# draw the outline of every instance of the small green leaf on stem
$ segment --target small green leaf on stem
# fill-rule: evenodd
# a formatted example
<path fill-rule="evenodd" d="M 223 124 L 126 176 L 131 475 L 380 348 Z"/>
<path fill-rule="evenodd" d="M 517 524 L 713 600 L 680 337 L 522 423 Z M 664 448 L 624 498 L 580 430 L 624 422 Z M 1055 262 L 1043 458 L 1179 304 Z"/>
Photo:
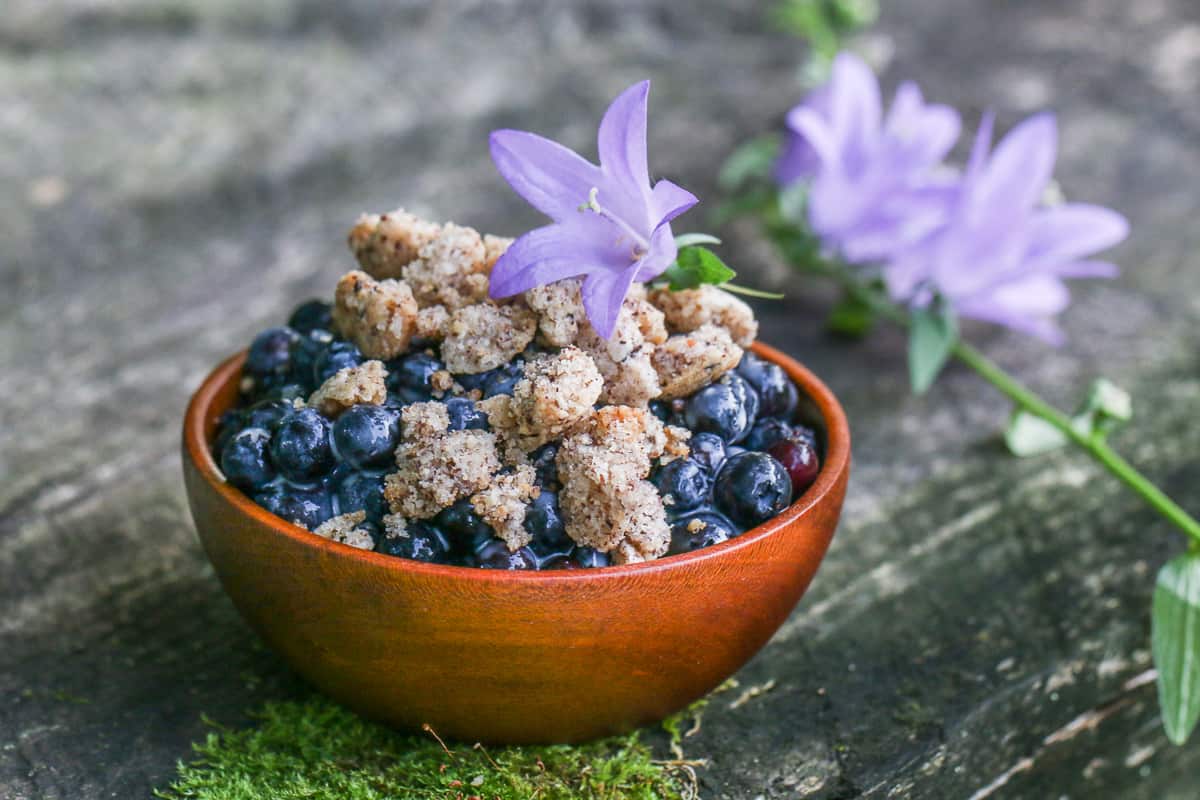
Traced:
<path fill-rule="evenodd" d="M 923 394 L 932 384 L 946 363 L 958 338 L 957 322 L 950 309 L 935 302 L 926 308 L 914 310 L 911 314 L 912 324 L 910 329 L 909 350 L 909 365 L 912 390 L 917 395 Z"/>
<path fill-rule="evenodd" d="M 847 292 L 830 312 L 826 320 L 826 327 L 830 332 L 840 335 L 855 338 L 860 338 L 866 335 L 873 327 L 877 318 L 876 314 L 872 307 L 859 296 Z"/>
<path fill-rule="evenodd" d="M 746 287 L 729 282 L 718 284 L 721 289 L 734 294 L 763 299 L 778 300 L 785 298 L 784 294 Z"/>
<path fill-rule="evenodd" d="M 682 249 L 687 247 L 706 244 L 719 245 L 722 243 L 720 239 L 712 235 L 704 233 L 687 233 L 675 236 L 675 243 L 678 249 Z"/>
<path fill-rule="evenodd" d="M 1005 444 L 1013 455 L 1023 458 L 1047 453 L 1065 446 L 1070 441 L 1063 432 L 1043 419 L 1018 408 L 1013 414 L 1009 424 L 1004 433 Z"/>
<path fill-rule="evenodd" d="M 767 134 L 754 138 L 738 147 L 726 160 L 720 169 L 717 180 L 720 188 L 727 191 L 735 190 L 752 180 L 768 178 L 778 155 L 780 143 L 777 135 Z"/>
<path fill-rule="evenodd" d="M 1159 573 L 1153 600 L 1152 635 L 1154 660 L 1159 673 L 1158 686 L 1162 718 L 1168 738 L 1177 745 L 1185 743 L 1200 720 L 1200 554 L 1194 552 L 1178 557 L 1167 563 Z"/>
<path fill-rule="evenodd" d="M 737 276 L 735 272 L 726 265 L 717 255 L 707 248 L 699 246 L 691 246 L 680 250 L 676 260 L 663 274 L 669 282 L 669 288 L 674 291 L 696 288 L 703 284 L 722 284 Z"/>
<path fill-rule="evenodd" d="M 1090 433 L 1104 435 L 1130 420 L 1133 416 L 1132 401 L 1128 393 L 1106 379 L 1100 378 L 1093 383 L 1085 400 L 1075 417 L 1088 419 Z"/>

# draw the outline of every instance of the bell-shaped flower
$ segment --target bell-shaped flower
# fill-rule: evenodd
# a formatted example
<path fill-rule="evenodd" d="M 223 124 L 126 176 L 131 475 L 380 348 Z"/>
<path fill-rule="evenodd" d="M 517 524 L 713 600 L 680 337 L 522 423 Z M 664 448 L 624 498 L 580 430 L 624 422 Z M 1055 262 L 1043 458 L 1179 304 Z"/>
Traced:
<path fill-rule="evenodd" d="M 853 264 L 884 260 L 904 246 L 922 237 L 944 221 L 952 183 L 937 169 L 958 138 L 961 123 L 957 112 L 947 106 L 926 104 L 919 88 L 909 81 L 899 87 L 886 117 L 882 108 L 880 88 L 870 68 L 857 57 L 844 51 L 835 58 L 829 82 L 788 113 L 789 137 L 775 166 L 775 180 L 784 188 L 801 179 L 808 182 L 807 210 L 809 226 L 827 246 Z"/>
<path fill-rule="evenodd" d="M 606 340 L 612 335 L 624 299 L 632 283 L 656 278 L 676 259 L 677 249 L 669 222 L 699 202 L 695 196 L 666 179 L 651 185 L 647 162 L 647 108 L 649 80 L 626 89 L 611 103 L 600 124 L 598 135 L 599 167 L 558 143 L 532 133 L 501 129 L 490 134 L 490 149 L 496 167 L 512 188 L 534 207 L 552 219 L 553 223 L 521 235 L 500 258 L 491 273 L 490 295 L 496 298 L 508 297 L 564 278 L 582 277 L 582 299 L 586 313 L 597 333 Z"/>
<path fill-rule="evenodd" d="M 1113 264 L 1092 259 L 1092 255 L 1117 244 L 1127 237 L 1130 226 L 1122 215 L 1101 206 L 1071 203 L 1049 206 L 1042 204 L 1053 174 L 1057 145 L 1057 126 L 1052 114 L 1037 115 L 1020 124 L 991 152 L 994 118 L 990 112 L 984 116 L 968 164 L 952 202 L 946 224 L 889 261 L 884 268 L 884 277 L 893 300 L 915 305 L 927 304 L 935 294 L 962 316 L 1004 325 L 1058 344 L 1063 337 L 1053 318 L 1067 307 L 1071 297 L 1062 279 L 1112 277 L 1118 272 Z"/>

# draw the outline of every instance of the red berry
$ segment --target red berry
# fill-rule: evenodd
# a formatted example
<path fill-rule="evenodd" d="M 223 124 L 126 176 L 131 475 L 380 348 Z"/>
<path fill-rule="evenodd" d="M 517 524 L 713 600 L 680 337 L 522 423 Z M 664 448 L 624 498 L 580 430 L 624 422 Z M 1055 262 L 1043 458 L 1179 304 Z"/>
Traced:
<path fill-rule="evenodd" d="M 806 439 L 799 438 L 787 439 L 778 442 L 769 448 L 767 452 L 784 466 L 791 479 L 793 491 L 793 498 L 798 498 L 815 480 L 820 469 L 819 459 L 814 449 Z"/>

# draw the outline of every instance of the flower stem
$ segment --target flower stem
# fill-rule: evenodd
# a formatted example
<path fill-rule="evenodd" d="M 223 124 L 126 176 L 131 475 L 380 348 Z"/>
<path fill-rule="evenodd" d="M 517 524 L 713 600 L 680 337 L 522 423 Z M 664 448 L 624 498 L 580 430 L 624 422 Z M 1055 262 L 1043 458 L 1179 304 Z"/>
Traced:
<path fill-rule="evenodd" d="M 1200 523 L 1113 449 L 1102 436 L 1083 432 L 1075 428 L 1068 416 L 1048 403 L 972 345 L 959 339 L 952 349 L 952 354 L 1012 401 L 1017 407 L 1049 423 L 1087 453 L 1191 539 L 1193 547 L 1200 546 Z M 802 265 L 834 280 L 847 292 L 882 317 L 904 327 L 910 327 L 911 319 L 906 310 L 887 299 L 878 291 L 864 284 L 839 265 L 826 263 Z"/>
<path fill-rule="evenodd" d="M 1103 437 L 1081 432 L 1074 427 L 1069 418 L 1026 387 L 971 345 L 960 340 L 953 349 L 953 354 L 1021 408 L 1051 424 L 1140 496 L 1152 507 L 1174 524 L 1195 542 L 1200 544 L 1200 523 L 1114 450 Z"/>

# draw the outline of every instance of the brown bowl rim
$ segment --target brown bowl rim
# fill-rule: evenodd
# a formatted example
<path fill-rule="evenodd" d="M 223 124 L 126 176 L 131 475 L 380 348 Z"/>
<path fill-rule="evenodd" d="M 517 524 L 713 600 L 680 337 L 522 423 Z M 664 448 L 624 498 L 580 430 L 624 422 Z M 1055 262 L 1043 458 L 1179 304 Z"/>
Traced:
<path fill-rule="evenodd" d="M 756 341 L 751 348 L 754 353 L 782 367 L 816 406 L 825 426 L 826 442 L 824 460 L 815 483 L 779 515 L 725 542 L 688 553 L 661 557 L 654 561 L 575 570 L 529 571 L 500 571 L 454 565 L 430 564 L 360 549 L 322 538 L 261 508 L 239 490 L 227 483 L 213 459 L 204 431 L 208 411 L 219 388 L 242 366 L 246 350 L 226 358 L 207 376 L 191 398 L 185 414 L 183 430 L 184 452 L 200 476 L 234 508 L 280 535 L 306 547 L 335 556 L 355 559 L 375 567 L 427 576 L 473 581 L 486 584 L 516 581 L 556 581 L 564 583 L 616 579 L 677 569 L 746 549 L 785 528 L 817 506 L 835 487 L 850 465 L 851 449 L 849 428 L 845 413 L 832 391 L 817 376 L 793 358 L 768 345 Z"/>

